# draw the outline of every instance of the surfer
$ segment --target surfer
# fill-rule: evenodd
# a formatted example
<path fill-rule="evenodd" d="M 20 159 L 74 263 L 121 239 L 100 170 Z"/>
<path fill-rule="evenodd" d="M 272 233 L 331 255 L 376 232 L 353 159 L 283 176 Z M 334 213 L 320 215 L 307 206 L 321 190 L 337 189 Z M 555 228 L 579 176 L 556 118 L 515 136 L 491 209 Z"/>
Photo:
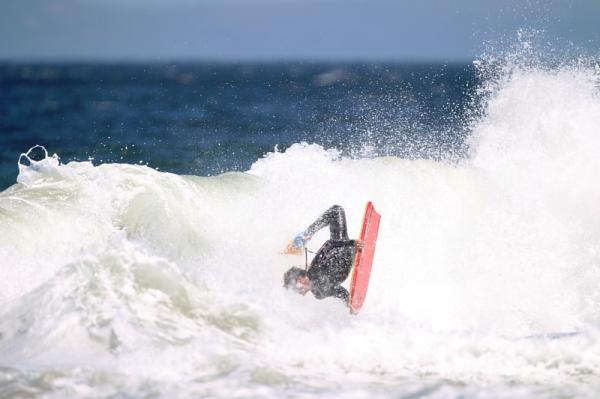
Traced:
<path fill-rule="evenodd" d="M 315 298 L 322 299 L 329 297 L 339 298 L 348 305 L 349 293 L 341 284 L 348 276 L 352 267 L 356 248 L 360 248 L 363 244 L 358 240 L 350 240 L 348 236 L 344 209 L 338 205 L 334 205 L 325 212 L 304 231 L 296 235 L 283 252 L 289 254 L 299 254 L 315 233 L 325 227 L 329 226 L 330 232 L 330 239 L 323 244 L 316 254 L 307 270 L 297 267 L 290 268 L 284 275 L 284 288 L 292 289 L 304 296 L 308 291 L 312 292 Z"/>

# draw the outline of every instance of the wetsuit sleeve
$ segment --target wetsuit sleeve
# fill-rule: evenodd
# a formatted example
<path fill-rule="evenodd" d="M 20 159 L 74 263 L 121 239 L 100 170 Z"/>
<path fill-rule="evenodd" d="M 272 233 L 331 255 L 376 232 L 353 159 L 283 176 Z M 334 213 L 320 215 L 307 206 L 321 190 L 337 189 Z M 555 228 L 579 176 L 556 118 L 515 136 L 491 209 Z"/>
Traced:
<path fill-rule="evenodd" d="M 306 238 L 310 238 L 318 231 L 325 227 L 329 226 L 330 230 L 330 238 L 333 240 L 347 240 L 348 238 L 345 213 L 343 208 L 338 205 L 334 205 L 325 212 L 305 230 L 304 235 Z"/>

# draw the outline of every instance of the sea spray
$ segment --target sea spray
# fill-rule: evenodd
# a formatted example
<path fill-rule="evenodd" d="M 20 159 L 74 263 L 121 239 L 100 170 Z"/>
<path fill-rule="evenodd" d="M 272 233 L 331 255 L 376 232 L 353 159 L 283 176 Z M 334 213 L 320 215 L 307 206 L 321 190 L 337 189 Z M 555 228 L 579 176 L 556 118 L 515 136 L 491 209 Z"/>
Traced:
<path fill-rule="evenodd" d="M 470 156 L 457 163 L 392 157 L 346 158 L 339 151 L 299 143 L 282 152 L 276 151 L 257 161 L 247 173 L 229 173 L 211 177 L 179 176 L 135 165 L 74 162 L 63 164 L 51 156 L 22 167 L 17 184 L 0 194 L 0 253 L 1 257 L 0 356 L 3 395 L 89 396 L 132 395 L 238 397 L 324 396 L 395 397 L 399 394 L 442 398 L 462 394 L 489 398 L 489 391 L 517 395 L 593 397 L 600 370 L 600 347 L 598 343 L 600 227 L 596 209 L 600 187 L 594 180 L 600 166 L 596 156 L 600 108 L 595 70 L 587 68 L 515 68 L 486 94 L 483 111 L 471 123 Z M 356 237 L 365 201 L 372 200 L 383 215 L 369 295 L 360 316 L 351 317 L 338 299 L 316 300 L 285 291 L 280 285 L 283 270 L 305 259 L 280 254 L 289 239 L 335 202 L 346 207 L 350 235 Z M 314 251 L 328 236 L 321 231 L 308 245 Z"/>

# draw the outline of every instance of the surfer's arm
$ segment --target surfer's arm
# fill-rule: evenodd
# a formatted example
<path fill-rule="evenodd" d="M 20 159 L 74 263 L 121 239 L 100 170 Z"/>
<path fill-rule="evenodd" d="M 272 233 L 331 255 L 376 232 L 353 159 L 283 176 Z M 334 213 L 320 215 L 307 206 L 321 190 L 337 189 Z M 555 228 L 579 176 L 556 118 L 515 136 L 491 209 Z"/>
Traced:
<path fill-rule="evenodd" d="M 342 207 L 338 205 L 334 205 L 317 218 L 303 233 L 301 233 L 305 240 L 308 241 L 318 231 L 328 226 L 330 227 L 331 239 L 343 240 L 347 238 L 345 213 Z"/>
<path fill-rule="evenodd" d="M 306 237 L 311 237 L 318 231 L 325 227 L 330 226 L 335 223 L 345 225 L 345 217 L 343 213 L 343 209 L 338 205 L 334 205 L 326 211 L 313 222 L 302 234 Z"/>
<path fill-rule="evenodd" d="M 306 230 L 296 235 L 283 252 L 287 254 L 298 254 L 300 249 L 306 246 L 306 243 L 311 239 L 314 234 L 325 227 L 329 226 L 330 230 L 330 239 L 348 241 L 345 213 L 342 207 L 338 205 L 334 205 L 317 218 Z"/>

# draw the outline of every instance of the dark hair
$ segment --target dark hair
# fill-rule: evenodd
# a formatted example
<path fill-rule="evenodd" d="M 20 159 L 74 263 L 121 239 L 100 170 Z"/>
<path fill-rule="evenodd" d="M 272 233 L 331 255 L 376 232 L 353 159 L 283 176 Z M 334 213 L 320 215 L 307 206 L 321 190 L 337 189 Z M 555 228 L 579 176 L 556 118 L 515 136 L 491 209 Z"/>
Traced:
<path fill-rule="evenodd" d="M 283 285 L 287 290 L 295 285 L 298 278 L 301 277 L 307 276 L 307 271 L 298 267 L 293 267 L 286 271 L 283 278 L 284 285 L 283 283 Z"/>

